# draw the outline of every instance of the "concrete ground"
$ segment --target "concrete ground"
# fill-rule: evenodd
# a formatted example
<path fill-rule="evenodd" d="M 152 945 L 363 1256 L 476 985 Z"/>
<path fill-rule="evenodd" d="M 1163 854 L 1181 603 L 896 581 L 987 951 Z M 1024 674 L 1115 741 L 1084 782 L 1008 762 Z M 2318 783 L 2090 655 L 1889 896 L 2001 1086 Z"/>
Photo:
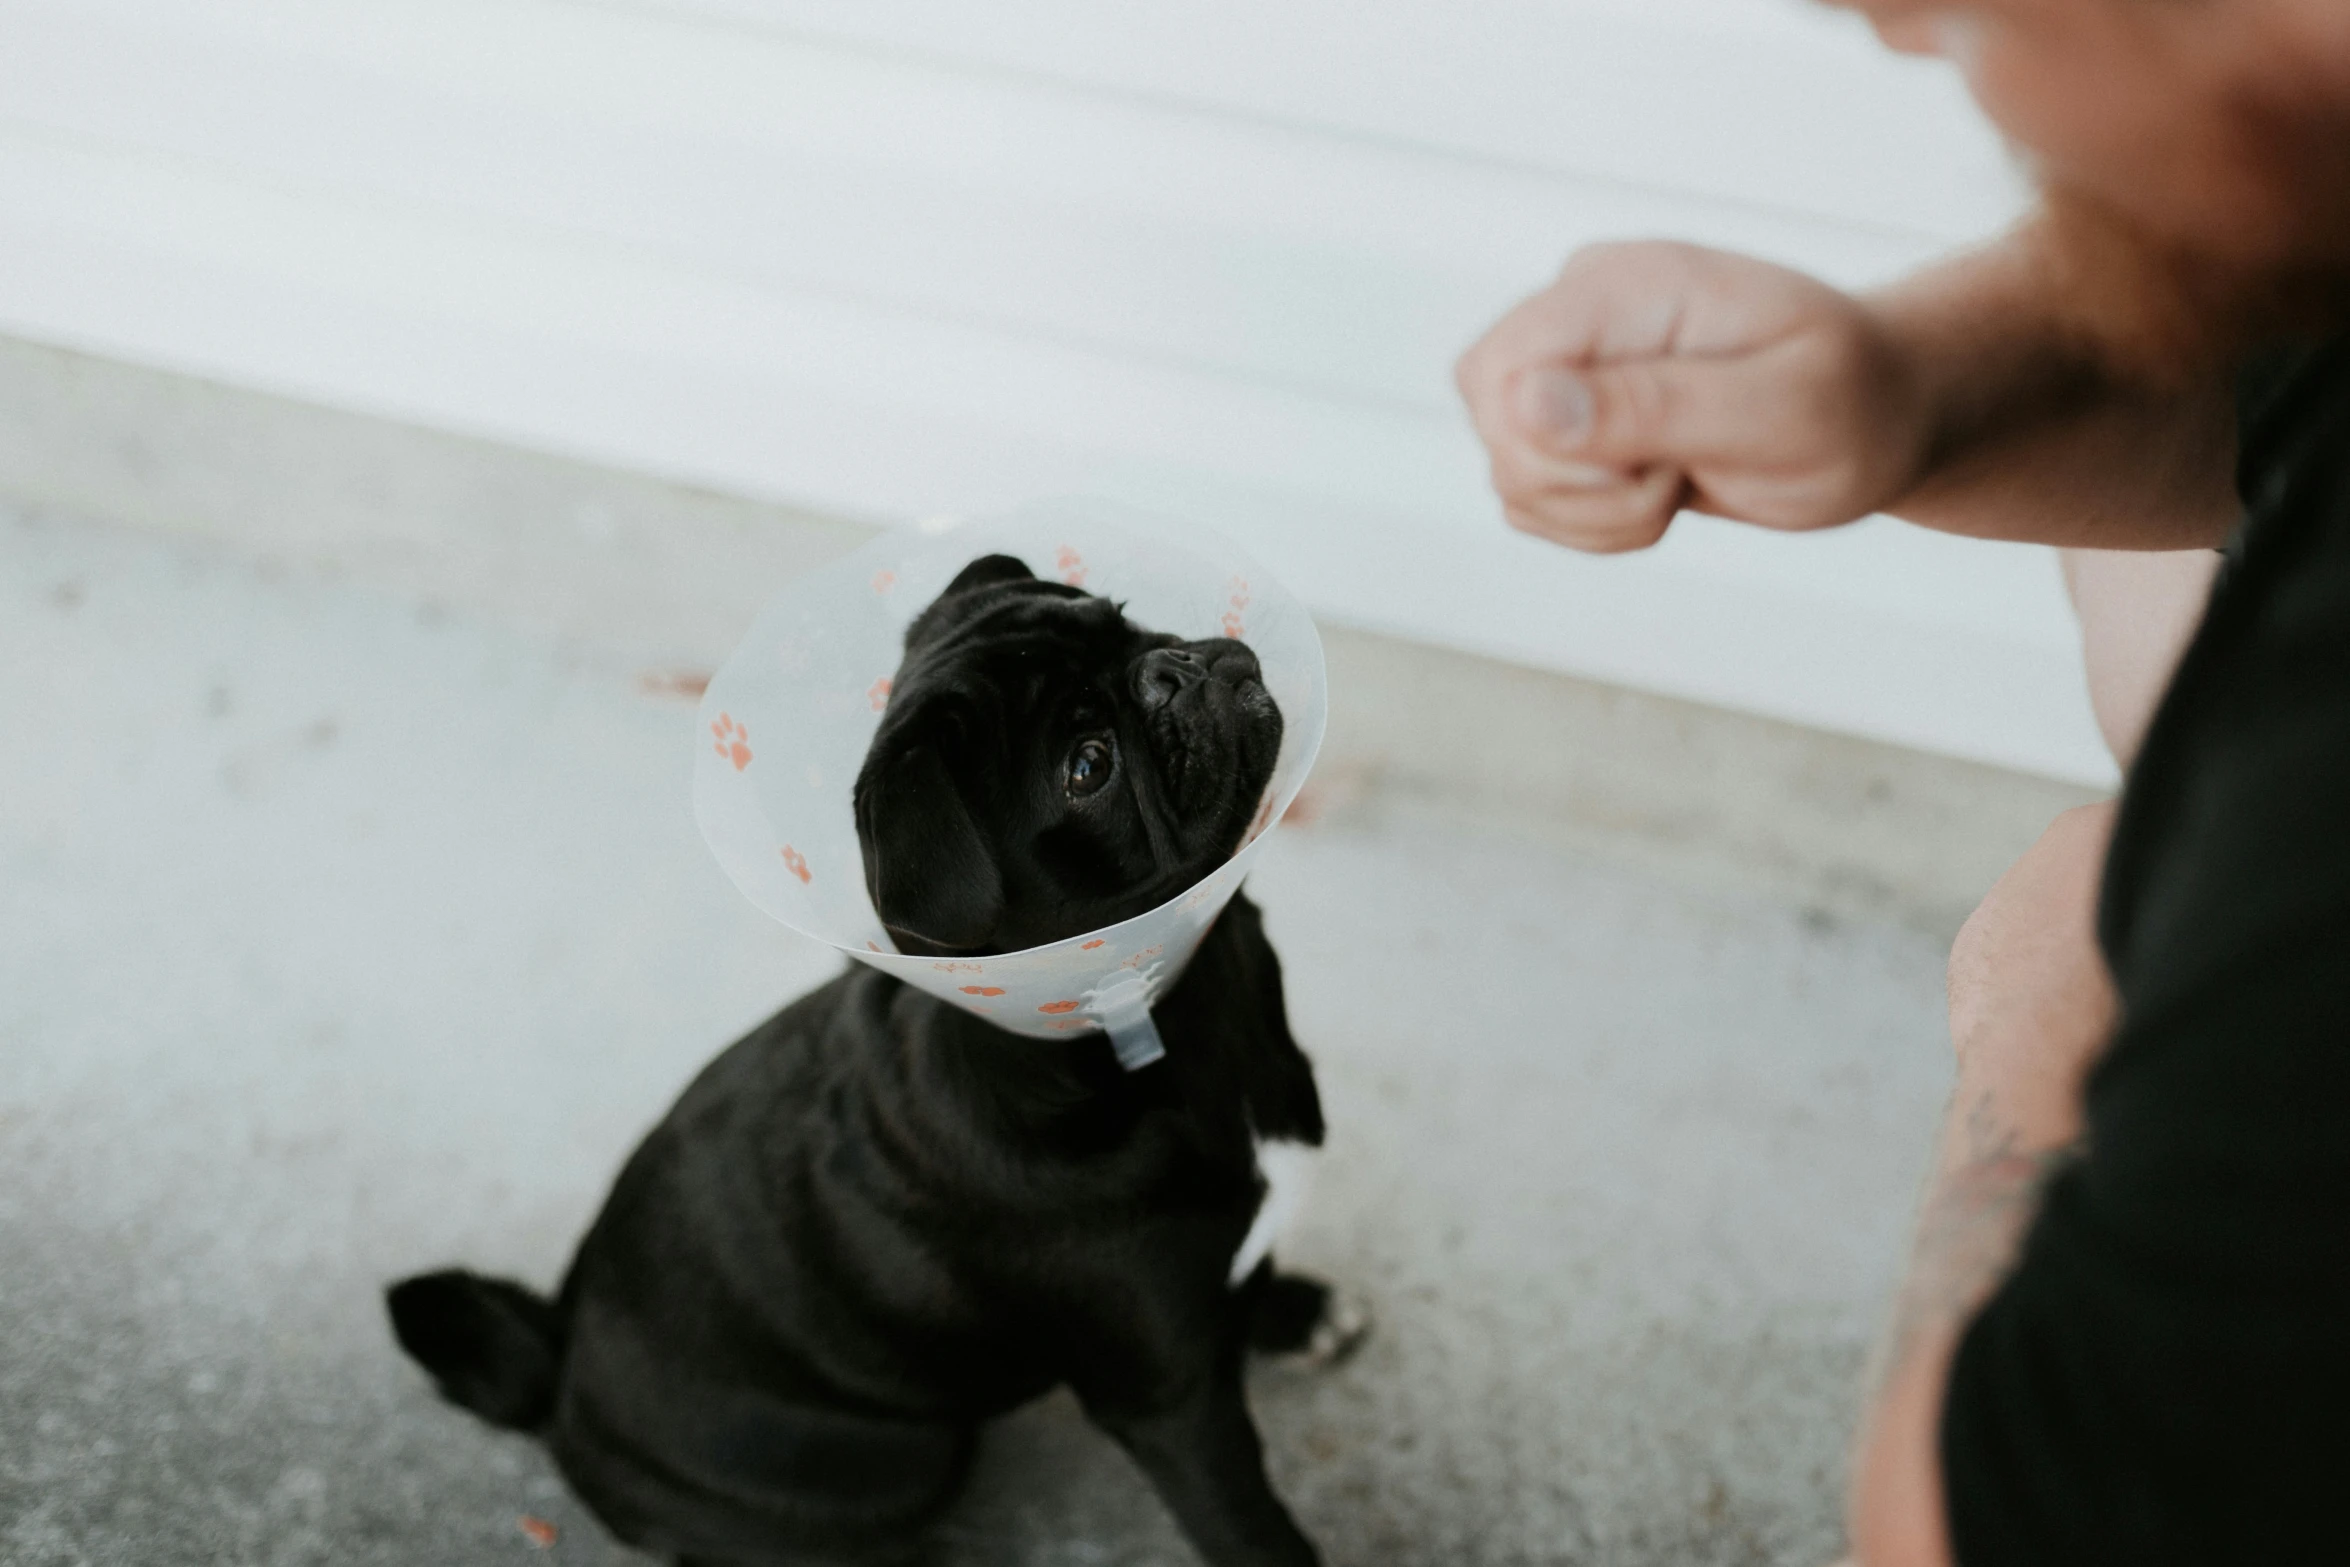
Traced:
<path fill-rule="evenodd" d="M 0 1560 L 17 1567 L 83 1564 L 625 1562 L 532 1448 L 442 1407 L 392 1347 L 377 1300 L 386 1279 L 454 1259 L 550 1282 L 627 1147 L 702 1060 L 833 965 L 743 903 L 699 844 L 686 798 L 692 710 L 628 657 L 310 568 L 256 567 L 209 544 L 0 510 Z M 1283 832 L 1254 883 L 1289 971 L 1296 1032 L 1318 1062 L 1334 1133 L 1313 1204 L 1282 1255 L 1352 1285 L 1376 1307 L 1376 1337 L 1335 1373 L 1264 1372 L 1253 1389 L 1279 1484 L 1333 1564 L 1824 1564 L 1837 1552 L 1840 1453 L 1947 1073 L 1939 981 L 1946 925 L 1813 895 L 1789 877 L 1519 833 L 1369 790 Z M 941 1543 L 952 1563 L 1183 1563 L 1189 1555 L 1123 1458 L 1055 1398 L 1002 1423 Z"/>

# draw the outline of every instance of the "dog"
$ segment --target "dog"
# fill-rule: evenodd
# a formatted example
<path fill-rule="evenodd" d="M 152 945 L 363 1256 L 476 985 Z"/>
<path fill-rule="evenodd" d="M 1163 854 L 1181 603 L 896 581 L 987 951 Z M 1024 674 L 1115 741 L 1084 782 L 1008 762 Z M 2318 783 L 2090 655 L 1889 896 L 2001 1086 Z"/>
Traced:
<path fill-rule="evenodd" d="M 554 1298 L 458 1269 L 409 1278 L 386 1292 L 395 1337 L 449 1399 L 494 1424 L 537 1433 L 583 1499 L 620 1539 L 698 1566 L 906 1560 L 960 1487 L 982 1423 L 1061 1385 L 1134 1458 L 1210 1567 L 1308 1567 L 1317 1554 L 1269 1483 L 1241 1379 L 1247 1351 L 1342 1353 L 1362 1327 L 1325 1284 L 1272 1267 L 1268 1179 L 1278 1146 L 1318 1147 L 1325 1127 L 1312 1067 L 1289 1032 L 1280 967 L 1255 905 L 1236 895 L 1153 1014 L 1167 1053 L 1141 1071 L 1122 1070 L 1105 1035 L 1023 1038 L 862 965 L 785 1008 L 710 1064 L 628 1161 Z M 1035 576 L 1015 557 L 976 559 L 911 626 L 886 710 L 853 792 L 856 820 L 874 907 L 902 952 L 960 956 L 1012 952 L 1106 926 L 1158 906 L 1230 858 L 1256 815 L 1279 749 L 1283 720 L 1250 649 L 1235 639 L 1186 642 L 1133 625 L 1114 602 Z"/>

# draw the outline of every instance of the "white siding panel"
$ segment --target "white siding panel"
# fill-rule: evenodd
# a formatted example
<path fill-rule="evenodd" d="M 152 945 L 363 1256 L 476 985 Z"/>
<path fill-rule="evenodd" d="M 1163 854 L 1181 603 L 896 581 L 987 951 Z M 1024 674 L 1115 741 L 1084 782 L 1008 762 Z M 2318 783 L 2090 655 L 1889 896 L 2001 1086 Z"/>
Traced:
<path fill-rule="evenodd" d="M 2007 220 L 2021 195 L 2018 180 L 1996 137 L 1969 111 L 1957 82 L 1934 64 L 1888 58 L 1858 18 L 1806 0 L 1128 0 L 1114 6 L 1067 0 L 642 0 L 644 7 L 715 16 L 1118 89 L 1462 155 L 1946 239 L 1973 235 Z"/>
<path fill-rule="evenodd" d="M 1581 241 L 1664 233 L 1757 250 L 1851 283 L 1881 278 L 2005 219 L 2017 199 L 2004 165 L 1937 76 L 1863 52 L 1845 24 L 1759 0 L 1480 6 L 1458 23 L 1416 4 L 931 4 L 924 0 L 671 0 L 628 7 L 531 0 L 0 0 L 0 329 L 664 473 L 866 514 L 980 510 L 1073 490 L 1202 515 L 1244 534 L 1325 613 L 1499 655 L 2062 775 L 2102 775 L 2063 604 L 2044 552 L 1953 543 L 1887 524 L 1792 541 L 1700 522 L 1640 561 L 1582 561 L 1500 531 L 1448 379 L 1458 347 Z M 1567 85 L 1549 99 L 1514 101 L 1537 78 Z"/>

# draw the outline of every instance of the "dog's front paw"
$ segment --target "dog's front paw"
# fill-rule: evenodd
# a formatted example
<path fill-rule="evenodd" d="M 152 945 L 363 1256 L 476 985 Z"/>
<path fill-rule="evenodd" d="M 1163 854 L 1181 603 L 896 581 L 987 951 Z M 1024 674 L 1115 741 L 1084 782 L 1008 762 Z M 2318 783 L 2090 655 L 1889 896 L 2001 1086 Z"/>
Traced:
<path fill-rule="evenodd" d="M 1373 1323 L 1368 1303 L 1361 1298 L 1332 1287 L 1326 1289 L 1326 1305 L 1299 1356 L 1301 1363 L 1313 1369 L 1322 1369 L 1338 1365 L 1353 1355 L 1370 1334 Z"/>
<path fill-rule="evenodd" d="M 1321 1281 L 1301 1275 L 1275 1273 L 1264 1281 L 1254 1301 L 1250 1321 L 1250 1347 L 1257 1352 L 1309 1369 L 1326 1369 L 1348 1359 L 1367 1337 L 1372 1325 L 1369 1309 L 1362 1300 Z"/>

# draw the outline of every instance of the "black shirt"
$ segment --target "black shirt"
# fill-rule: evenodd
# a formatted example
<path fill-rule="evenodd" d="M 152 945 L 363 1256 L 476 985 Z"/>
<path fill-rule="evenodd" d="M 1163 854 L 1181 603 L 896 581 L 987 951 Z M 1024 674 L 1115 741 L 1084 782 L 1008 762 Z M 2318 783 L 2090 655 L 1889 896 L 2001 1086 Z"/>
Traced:
<path fill-rule="evenodd" d="M 1960 1566 L 2350 1563 L 2350 343 L 2264 357 L 2241 381 L 2239 482 L 2247 520 L 2202 627 L 2157 715 L 2125 791 L 2104 880 L 2098 932 L 2123 997 L 2122 1025 L 2086 1088 L 2086 1149 L 2055 1176 L 2012 1275 L 1963 1335 L 1940 1431 L 1950 1528 Z"/>

